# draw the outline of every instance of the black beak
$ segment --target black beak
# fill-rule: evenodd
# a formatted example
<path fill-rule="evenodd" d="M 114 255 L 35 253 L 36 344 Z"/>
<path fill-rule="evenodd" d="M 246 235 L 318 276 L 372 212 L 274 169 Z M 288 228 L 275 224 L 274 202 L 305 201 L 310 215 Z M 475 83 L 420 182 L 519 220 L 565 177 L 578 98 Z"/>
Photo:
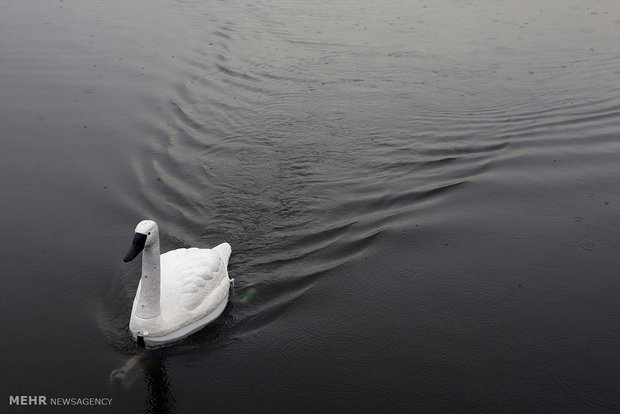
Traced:
<path fill-rule="evenodd" d="M 134 259 L 144 248 L 147 237 L 147 235 L 140 233 L 135 233 L 133 241 L 131 246 L 129 250 L 123 259 L 126 263 Z"/>

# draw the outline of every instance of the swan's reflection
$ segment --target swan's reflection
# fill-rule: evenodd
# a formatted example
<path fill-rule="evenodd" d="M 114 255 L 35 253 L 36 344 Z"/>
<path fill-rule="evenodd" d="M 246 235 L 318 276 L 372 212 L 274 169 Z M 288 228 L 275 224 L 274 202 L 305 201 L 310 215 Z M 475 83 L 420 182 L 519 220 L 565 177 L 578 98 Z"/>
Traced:
<path fill-rule="evenodd" d="M 175 411 L 175 398 L 171 391 L 166 369 L 168 356 L 172 357 L 183 354 L 203 354 L 219 344 L 225 343 L 231 339 L 229 334 L 234 323 L 232 308 L 234 304 L 251 304 L 258 295 L 256 288 L 251 287 L 236 294 L 233 290 L 228 307 L 216 322 L 194 334 L 189 338 L 180 342 L 173 347 L 166 347 L 150 349 L 133 345 L 128 350 L 138 352 L 127 360 L 123 366 L 112 371 L 109 377 L 110 384 L 124 391 L 129 390 L 135 383 L 138 378 L 144 376 L 148 389 L 147 407 L 146 412 L 166 413 Z M 118 341 L 125 345 L 129 343 L 127 334 Z"/>
<path fill-rule="evenodd" d="M 128 390 L 140 376 L 140 367 L 141 367 L 147 382 L 148 392 L 148 396 L 147 400 L 148 408 L 147 412 L 160 413 L 166 413 L 175 412 L 174 408 L 175 398 L 171 392 L 166 370 L 166 360 L 163 356 L 145 350 L 145 351 L 132 357 L 120 368 L 113 371 L 110 376 L 110 382 L 121 386 L 124 390 Z"/>
<path fill-rule="evenodd" d="M 165 358 L 157 356 L 148 356 L 140 360 L 147 380 L 149 396 L 148 401 L 150 412 L 159 413 L 169 413 L 174 412 L 174 408 L 175 398 L 171 392 L 166 370 L 166 362 Z"/>

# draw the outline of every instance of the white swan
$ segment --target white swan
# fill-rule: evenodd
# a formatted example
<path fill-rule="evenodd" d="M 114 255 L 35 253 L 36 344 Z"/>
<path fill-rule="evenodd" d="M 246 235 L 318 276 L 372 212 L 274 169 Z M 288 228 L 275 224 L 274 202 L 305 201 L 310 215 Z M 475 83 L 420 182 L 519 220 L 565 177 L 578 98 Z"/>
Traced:
<path fill-rule="evenodd" d="M 132 246 L 123 260 L 128 263 L 142 251 L 142 271 L 133 306 L 129 327 L 135 341 L 142 341 L 149 346 L 158 346 L 179 340 L 200 329 L 218 317 L 223 311 L 228 301 L 230 282 L 227 267 L 232 247 L 227 243 L 223 243 L 211 249 L 183 248 L 170 251 L 160 255 L 159 234 L 157 223 L 150 220 L 144 220 L 137 225 Z"/>

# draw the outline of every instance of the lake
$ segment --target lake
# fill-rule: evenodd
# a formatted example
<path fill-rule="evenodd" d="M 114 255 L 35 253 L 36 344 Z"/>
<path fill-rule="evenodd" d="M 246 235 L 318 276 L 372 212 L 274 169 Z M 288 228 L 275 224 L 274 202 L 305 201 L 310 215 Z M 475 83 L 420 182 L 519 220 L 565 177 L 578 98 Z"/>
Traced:
<path fill-rule="evenodd" d="M 620 411 L 620 6 L 616 0 L 493 1 L 489 0 L 353 0 L 162 1 L 7 0 L 0 15 L 0 170 L 2 355 L 3 412 L 352 413 L 600 413 Z M 178 344 L 148 351 L 133 343 L 128 325 L 141 263 L 122 263 L 137 223 L 146 217 L 159 222 L 163 251 L 183 247 L 211 247 L 227 240 L 233 247 L 228 273 L 236 280 L 227 309 L 214 323 Z M 31 396 L 39 405 L 22 407 L 15 396 Z"/>

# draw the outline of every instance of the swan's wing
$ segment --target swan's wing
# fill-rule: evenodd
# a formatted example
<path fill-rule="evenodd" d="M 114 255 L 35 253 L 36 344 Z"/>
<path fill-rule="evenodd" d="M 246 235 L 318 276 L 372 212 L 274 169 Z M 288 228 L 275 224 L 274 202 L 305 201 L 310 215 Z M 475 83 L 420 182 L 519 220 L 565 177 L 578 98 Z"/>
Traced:
<path fill-rule="evenodd" d="M 167 288 L 170 289 L 170 294 L 174 293 L 176 302 L 188 311 L 192 311 L 200 305 L 214 288 L 218 286 L 223 276 L 226 276 L 225 266 L 219 254 L 210 249 L 189 248 L 191 249 L 179 249 L 168 252 L 161 256 L 162 283 L 166 279 Z M 163 288 L 161 294 L 166 294 Z"/>

